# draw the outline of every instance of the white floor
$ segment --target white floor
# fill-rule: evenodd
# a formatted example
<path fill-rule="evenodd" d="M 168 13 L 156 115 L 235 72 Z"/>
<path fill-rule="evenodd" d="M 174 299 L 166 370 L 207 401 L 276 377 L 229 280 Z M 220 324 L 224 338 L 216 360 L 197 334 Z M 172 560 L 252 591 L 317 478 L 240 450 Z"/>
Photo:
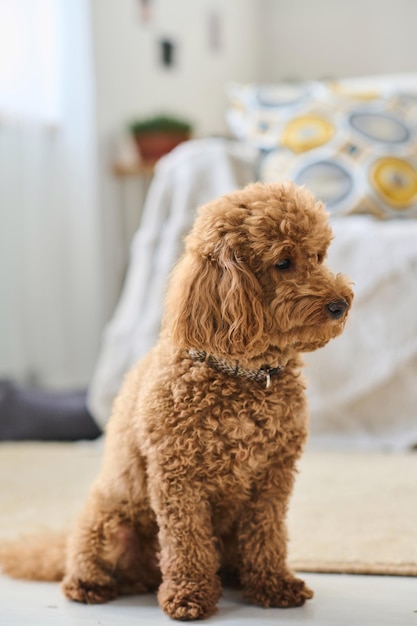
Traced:
<path fill-rule="evenodd" d="M 282 626 L 417 626 L 417 578 L 304 574 L 304 578 L 315 591 L 315 598 L 299 609 L 261 609 L 243 604 L 238 593 L 226 591 L 217 614 L 204 623 L 232 626 L 256 626 L 261 623 Z M 30 583 L 10 580 L 0 575 L 0 626 L 127 626 L 131 624 L 137 626 L 161 626 L 175 623 L 161 612 L 154 596 L 126 597 L 105 605 L 87 606 L 69 602 L 63 598 L 56 583 Z"/>

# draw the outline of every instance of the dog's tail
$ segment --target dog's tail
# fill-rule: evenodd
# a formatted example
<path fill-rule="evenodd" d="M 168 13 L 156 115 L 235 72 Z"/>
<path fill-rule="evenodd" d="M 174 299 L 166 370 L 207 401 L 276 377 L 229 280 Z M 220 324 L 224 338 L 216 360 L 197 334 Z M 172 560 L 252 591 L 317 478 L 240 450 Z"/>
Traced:
<path fill-rule="evenodd" d="M 0 548 L 0 563 L 3 573 L 14 578 L 41 581 L 60 581 L 64 577 L 66 553 L 67 533 L 60 533 L 46 532 L 42 534 L 23 536 L 16 541 L 1 543 Z"/>

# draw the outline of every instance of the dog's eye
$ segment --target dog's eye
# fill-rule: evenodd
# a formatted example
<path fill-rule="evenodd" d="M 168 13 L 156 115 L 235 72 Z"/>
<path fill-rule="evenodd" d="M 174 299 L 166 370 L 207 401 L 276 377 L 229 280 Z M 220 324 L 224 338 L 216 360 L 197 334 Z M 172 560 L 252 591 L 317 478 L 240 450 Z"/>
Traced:
<path fill-rule="evenodd" d="M 317 260 L 320 265 L 323 261 L 325 256 L 323 253 L 318 253 L 317 256 Z"/>
<path fill-rule="evenodd" d="M 291 260 L 287 258 L 287 259 L 280 260 L 279 262 L 275 264 L 275 268 L 279 270 L 286 270 L 290 268 L 292 264 Z"/>

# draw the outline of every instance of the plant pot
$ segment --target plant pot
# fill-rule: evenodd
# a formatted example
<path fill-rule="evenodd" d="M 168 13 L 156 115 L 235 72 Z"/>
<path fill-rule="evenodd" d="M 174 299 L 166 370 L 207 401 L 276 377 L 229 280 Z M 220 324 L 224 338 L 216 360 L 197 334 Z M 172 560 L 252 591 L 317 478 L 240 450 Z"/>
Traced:
<path fill-rule="evenodd" d="M 181 133 L 162 131 L 153 131 L 139 134 L 134 134 L 134 139 L 141 158 L 144 161 L 155 161 L 168 153 L 178 145 L 181 143 L 190 139 L 190 133 Z"/>

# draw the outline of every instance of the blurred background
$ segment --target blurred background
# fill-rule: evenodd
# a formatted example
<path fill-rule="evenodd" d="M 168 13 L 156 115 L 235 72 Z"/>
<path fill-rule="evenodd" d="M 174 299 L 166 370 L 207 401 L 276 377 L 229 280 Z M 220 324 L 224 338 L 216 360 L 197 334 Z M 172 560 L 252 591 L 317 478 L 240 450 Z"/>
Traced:
<path fill-rule="evenodd" d="M 174 0 L 0 0 L 0 377 L 29 387 L 58 392 L 88 388 L 97 361 L 104 329 L 120 299 L 129 260 L 129 245 L 140 222 L 147 191 L 152 180 L 154 160 L 141 164 L 129 127 L 136 121 L 163 114 L 188 122 L 194 139 L 232 136 L 226 120 L 227 89 L 230 84 L 293 82 L 415 72 L 417 55 L 417 2 L 407 0 Z"/>

